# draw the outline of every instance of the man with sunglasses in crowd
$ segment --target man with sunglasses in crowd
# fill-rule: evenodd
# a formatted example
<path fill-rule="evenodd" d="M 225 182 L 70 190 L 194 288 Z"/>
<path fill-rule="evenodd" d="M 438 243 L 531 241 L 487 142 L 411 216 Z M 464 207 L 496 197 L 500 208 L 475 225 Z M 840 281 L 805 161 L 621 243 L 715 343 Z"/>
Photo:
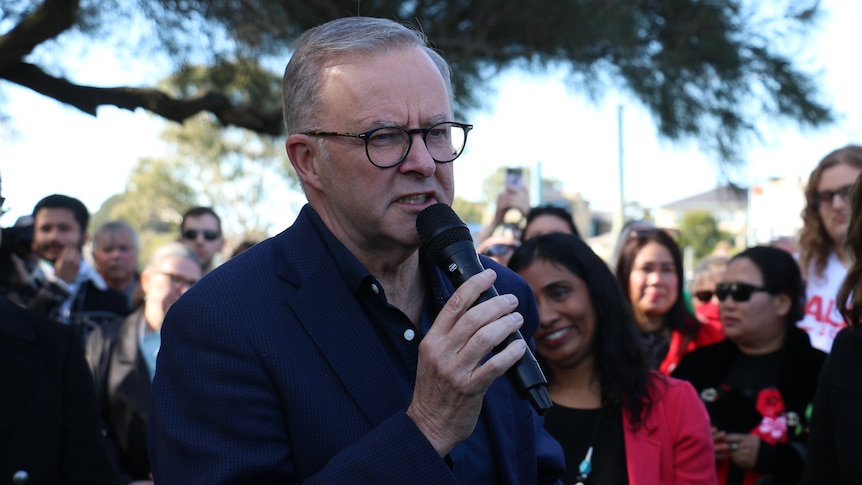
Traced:
<path fill-rule="evenodd" d="M 220 219 L 211 207 L 194 207 L 183 213 L 179 241 L 196 253 L 202 264 L 204 275 L 219 265 L 220 254 L 224 246 Z"/>

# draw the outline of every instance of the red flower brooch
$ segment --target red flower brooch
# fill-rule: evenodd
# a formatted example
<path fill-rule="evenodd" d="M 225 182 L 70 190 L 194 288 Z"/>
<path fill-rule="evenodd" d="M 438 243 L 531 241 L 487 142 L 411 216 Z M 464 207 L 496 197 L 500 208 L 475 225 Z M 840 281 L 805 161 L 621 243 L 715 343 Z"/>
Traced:
<path fill-rule="evenodd" d="M 768 388 L 760 391 L 757 398 L 756 409 L 763 416 L 762 420 L 750 433 L 756 435 L 769 444 L 783 443 L 787 441 L 787 418 L 784 414 L 786 409 L 780 392 L 775 388 Z"/>

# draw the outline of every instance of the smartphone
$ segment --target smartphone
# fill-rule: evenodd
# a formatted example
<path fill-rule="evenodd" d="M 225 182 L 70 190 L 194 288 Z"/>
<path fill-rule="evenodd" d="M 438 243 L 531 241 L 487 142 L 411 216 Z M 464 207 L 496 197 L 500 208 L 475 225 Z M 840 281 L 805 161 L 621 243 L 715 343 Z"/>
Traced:
<path fill-rule="evenodd" d="M 506 186 L 521 188 L 524 188 L 523 171 L 523 167 L 507 167 L 506 172 Z"/>

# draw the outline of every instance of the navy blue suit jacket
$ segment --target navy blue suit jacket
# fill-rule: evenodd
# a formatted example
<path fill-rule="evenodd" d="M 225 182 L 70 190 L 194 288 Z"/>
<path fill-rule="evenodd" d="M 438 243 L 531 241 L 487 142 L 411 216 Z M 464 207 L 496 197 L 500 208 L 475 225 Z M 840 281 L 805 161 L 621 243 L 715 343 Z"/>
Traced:
<path fill-rule="evenodd" d="M 400 384 L 385 347 L 353 293 L 346 287 L 328 250 L 311 223 L 307 206 L 290 229 L 261 243 L 207 275 L 171 307 L 164 323 L 150 410 L 149 448 L 154 474 L 158 484 L 217 483 L 455 483 L 449 468 L 405 412 L 412 396 Z M 483 414 L 487 418 L 498 474 L 505 483 L 554 483 L 564 464 L 560 446 L 543 430 L 541 418 L 515 394 L 503 376 L 492 385 L 486 396 Z M 527 318 L 522 333 L 530 340 L 538 321 L 536 306 L 528 286 L 515 274 L 496 264 L 498 292 L 516 294 L 521 302 L 518 310 Z"/>

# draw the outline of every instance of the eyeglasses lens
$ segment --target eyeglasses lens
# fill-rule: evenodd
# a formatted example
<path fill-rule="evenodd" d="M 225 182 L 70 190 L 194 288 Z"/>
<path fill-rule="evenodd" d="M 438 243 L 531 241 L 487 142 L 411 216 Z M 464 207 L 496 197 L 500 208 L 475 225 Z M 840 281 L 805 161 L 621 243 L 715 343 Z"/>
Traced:
<path fill-rule="evenodd" d="M 816 193 L 814 198 L 815 202 L 818 206 L 822 203 L 830 205 L 834 204 L 835 195 L 839 196 L 842 202 L 847 202 L 853 189 L 853 184 L 842 187 L 834 191 L 826 190 Z"/>
<path fill-rule="evenodd" d="M 710 291 L 699 291 L 695 293 L 695 297 L 701 302 L 703 303 L 707 303 L 712 299 L 714 292 Z"/>
<path fill-rule="evenodd" d="M 397 165 L 407 156 L 412 144 L 412 134 L 406 130 L 396 127 L 387 127 L 372 131 L 366 139 L 368 157 L 376 166 L 386 168 Z M 462 126 L 454 123 L 444 122 L 422 131 L 424 142 L 431 157 L 438 163 L 446 163 L 455 160 L 462 152 L 465 146 L 467 130 Z"/>

